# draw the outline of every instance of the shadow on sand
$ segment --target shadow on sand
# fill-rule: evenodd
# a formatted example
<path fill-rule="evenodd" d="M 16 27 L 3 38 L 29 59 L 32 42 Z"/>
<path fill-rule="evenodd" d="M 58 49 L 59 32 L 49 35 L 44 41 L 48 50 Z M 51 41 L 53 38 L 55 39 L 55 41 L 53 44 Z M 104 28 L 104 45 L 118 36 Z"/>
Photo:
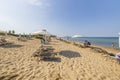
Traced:
<path fill-rule="evenodd" d="M 4 76 L 0 76 L 0 80 L 15 80 L 16 77 L 20 75 L 17 74 L 15 75 L 10 75 Z"/>
<path fill-rule="evenodd" d="M 57 43 L 47 43 L 44 45 L 57 45 Z"/>
<path fill-rule="evenodd" d="M 54 57 L 50 58 L 45 58 L 41 59 L 41 60 L 49 62 L 61 62 L 61 58 L 57 57 Z"/>
<path fill-rule="evenodd" d="M 61 55 L 65 57 L 70 58 L 81 57 L 80 53 L 72 51 L 66 50 L 64 51 L 62 51 L 58 54 Z"/>
<path fill-rule="evenodd" d="M 4 45 L 0 47 L 7 48 L 18 48 L 23 46 L 23 45 L 11 44 L 7 45 Z"/>

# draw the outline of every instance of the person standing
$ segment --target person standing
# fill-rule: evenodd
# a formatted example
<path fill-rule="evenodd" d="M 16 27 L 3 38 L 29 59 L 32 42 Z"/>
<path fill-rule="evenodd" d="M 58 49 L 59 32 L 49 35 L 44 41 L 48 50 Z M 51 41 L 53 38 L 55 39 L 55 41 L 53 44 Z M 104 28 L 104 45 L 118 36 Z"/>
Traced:
<path fill-rule="evenodd" d="M 115 49 L 115 45 L 113 41 L 112 44 L 112 48 Z"/>
<path fill-rule="evenodd" d="M 45 39 L 43 37 L 41 40 L 42 45 L 43 44 L 45 44 Z"/>

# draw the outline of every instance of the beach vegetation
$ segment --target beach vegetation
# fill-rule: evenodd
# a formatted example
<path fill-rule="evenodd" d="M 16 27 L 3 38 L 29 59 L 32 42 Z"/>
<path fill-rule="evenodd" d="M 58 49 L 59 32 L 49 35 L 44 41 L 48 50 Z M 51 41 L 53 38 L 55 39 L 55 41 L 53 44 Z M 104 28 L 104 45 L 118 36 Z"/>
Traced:
<path fill-rule="evenodd" d="M 12 34 L 15 34 L 15 30 L 12 30 Z"/>
<path fill-rule="evenodd" d="M 8 32 L 9 36 L 11 34 L 15 34 L 15 30 L 9 30 Z"/>
<path fill-rule="evenodd" d="M 0 35 L 4 35 L 5 33 L 4 32 L 0 32 Z"/>
<path fill-rule="evenodd" d="M 10 30 L 9 29 L 8 34 L 11 34 L 13 32 Z"/>

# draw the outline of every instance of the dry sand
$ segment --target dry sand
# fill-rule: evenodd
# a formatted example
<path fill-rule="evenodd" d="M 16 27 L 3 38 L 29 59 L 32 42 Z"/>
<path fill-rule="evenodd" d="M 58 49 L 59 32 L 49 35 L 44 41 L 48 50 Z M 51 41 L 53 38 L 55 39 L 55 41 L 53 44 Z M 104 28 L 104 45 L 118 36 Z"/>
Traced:
<path fill-rule="evenodd" d="M 7 39 L 15 43 L 14 44 L 0 47 L 0 80 L 120 80 L 120 64 L 117 63 L 113 61 L 107 57 L 99 53 L 96 53 L 92 51 L 88 48 L 80 48 L 71 44 L 68 44 L 54 39 L 48 44 L 46 45 L 54 47 L 55 48 L 55 52 L 61 52 L 56 56 L 58 59 L 51 61 L 38 61 L 38 59 L 31 57 L 34 52 L 40 47 L 40 40 L 36 39 L 32 40 L 29 40 L 25 42 L 19 41 L 14 37 L 11 37 Z M 116 53 L 119 51 L 110 49 L 108 48 L 105 49 L 109 52 Z"/>

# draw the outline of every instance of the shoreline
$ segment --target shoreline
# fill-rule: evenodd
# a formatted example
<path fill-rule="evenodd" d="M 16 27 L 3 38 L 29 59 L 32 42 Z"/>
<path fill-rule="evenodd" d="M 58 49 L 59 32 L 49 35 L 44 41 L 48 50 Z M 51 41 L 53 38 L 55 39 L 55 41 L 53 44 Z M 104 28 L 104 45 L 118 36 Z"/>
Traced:
<path fill-rule="evenodd" d="M 110 47 L 106 46 L 94 44 L 91 44 L 91 46 L 100 48 L 105 49 L 107 49 L 111 51 L 112 50 L 118 52 L 116 53 L 120 52 L 120 48 L 112 48 L 112 45 L 111 47 L 109 46 Z M 63 41 L 66 40 L 64 41 L 68 41 L 67 42 L 72 44 L 74 42 L 78 44 L 84 45 L 82 44 L 85 42 L 81 42 L 70 40 L 63 39 Z"/>
<path fill-rule="evenodd" d="M 114 42 L 114 47 L 117 49 L 119 49 L 119 45 L 117 44 L 119 44 L 118 37 L 83 37 L 79 38 L 61 38 L 63 39 L 72 41 L 83 42 L 86 40 L 92 43 L 92 44 L 101 46 L 106 47 L 112 47 L 112 43 Z"/>

